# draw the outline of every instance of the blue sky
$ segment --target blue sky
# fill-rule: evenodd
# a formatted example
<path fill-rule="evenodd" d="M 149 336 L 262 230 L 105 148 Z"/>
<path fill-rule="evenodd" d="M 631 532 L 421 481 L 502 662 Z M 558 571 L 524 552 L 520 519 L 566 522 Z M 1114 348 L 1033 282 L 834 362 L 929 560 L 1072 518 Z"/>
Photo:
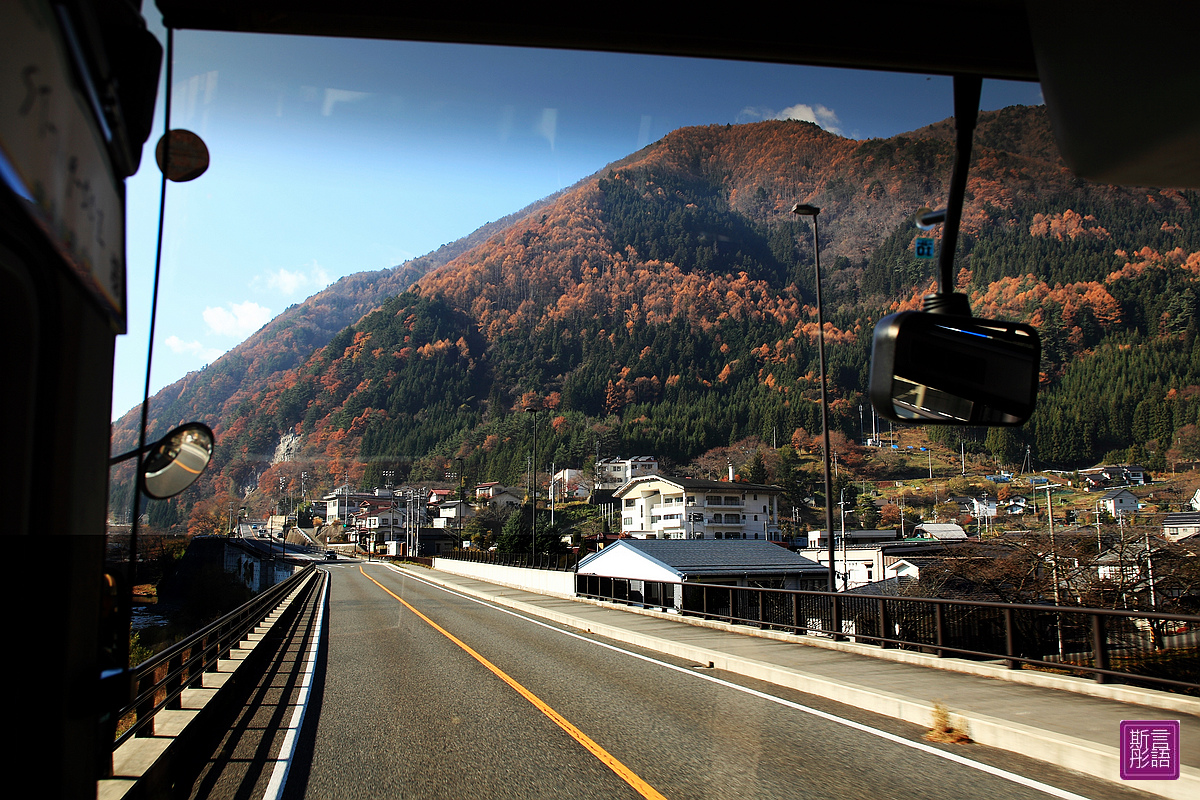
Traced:
<path fill-rule="evenodd" d="M 177 31 L 171 127 L 192 129 L 206 141 L 212 160 L 209 171 L 193 182 L 169 186 L 151 392 L 218 358 L 280 312 L 347 274 L 390 267 L 433 250 L 582 178 L 683 126 L 791 117 L 811 120 L 834 133 L 857 139 L 892 136 L 946 118 L 953 112 L 950 78 L 707 60 L 560 51 Z M 128 181 L 128 334 L 118 339 L 112 411 L 114 419 L 140 402 L 144 381 L 160 182 L 151 148 L 162 132 L 162 91 L 157 120 L 139 172 Z M 1038 84 L 985 81 L 981 105 L 984 110 L 1042 102 Z M 161 30 L 156 9 L 146 6 L 151 28 Z"/>

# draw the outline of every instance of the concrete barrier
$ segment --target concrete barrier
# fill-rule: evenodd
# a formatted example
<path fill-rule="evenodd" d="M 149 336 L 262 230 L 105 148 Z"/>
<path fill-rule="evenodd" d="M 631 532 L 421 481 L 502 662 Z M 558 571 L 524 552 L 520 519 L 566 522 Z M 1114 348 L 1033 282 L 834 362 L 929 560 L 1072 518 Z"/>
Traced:
<path fill-rule="evenodd" d="M 474 578 L 509 587 L 547 595 L 569 598 L 575 597 L 575 572 L 569 572 L 505 566 L 435 557 L 433 561 L 434 569 L 466 577 Z"/>

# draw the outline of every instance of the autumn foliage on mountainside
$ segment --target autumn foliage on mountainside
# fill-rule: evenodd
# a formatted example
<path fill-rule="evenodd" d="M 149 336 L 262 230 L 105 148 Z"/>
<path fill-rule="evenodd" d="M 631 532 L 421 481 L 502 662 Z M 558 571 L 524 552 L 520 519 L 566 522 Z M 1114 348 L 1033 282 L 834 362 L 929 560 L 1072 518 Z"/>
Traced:
<path fill-rule="evenodd" d="M 188 418 L 207 419 L 219 436 L 218 461 L 200 491 L 245 493 L 291 469 L 271 462 L 282 435 L 298 436 L 299 459 L 315 485 L 378 481 L 385 468 L 404 478 L 437 479 L 460 459 L 471 478 L 517 483 L 527 465 L 536 422 L 537 461 L 579 468 L 599 455 L 650 453 L 679 465 L 749 436 L 766 441 L 820 428 L 812 222 L 787 213 L 794 202 L 818 205 L 832 426 L 856 439 L 867 380 L 871 332 L 881 315 L 916 306 L 933 285 L 933 264 L 914 255 L 916 208 L 943 206 L 953 153 L 946 122 L 887 140 L 850 141 L 799 121 L 682 129 L 481 236 L 413 283 L 388 272 L 346 280 L 287 312 L 213 365 L 160 393 L 152 409 L 159 429 Z M 976 315 L 1032 322 L 1042 332 L 1044 385 L 1038 413 L 1015 437 L 1049 466 L 1075 466 L 1115 453 L 1161 456 L 1174 429 L 1199 422 L 1200 408 L 1183 389 L 1200 383 L 1200 366 L 1192 356 L 1200 297 L 1200 210 L 1194 193 L 1092 185 L 1073 177 L 1057 158 L 1042 109 L 1013 108 L 980 115 L 958 256 L 957 288 L 969 295 Z"/>

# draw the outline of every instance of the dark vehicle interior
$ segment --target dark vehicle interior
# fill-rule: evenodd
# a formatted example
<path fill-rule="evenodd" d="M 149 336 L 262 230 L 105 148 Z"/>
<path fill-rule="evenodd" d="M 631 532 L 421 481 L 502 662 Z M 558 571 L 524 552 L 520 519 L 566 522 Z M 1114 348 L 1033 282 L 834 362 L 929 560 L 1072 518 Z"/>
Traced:
<path fill-rule="evenodd" d="M 156 0 L 167 28 L 488 44 L 674 55 L 948 75 L 965 89 L 985 78 L 1040 82 L 1058 146 L 1070 170 L 1089 180 L 1138 186 L 1200 188 L 1200 63 L 1192 55 L 1198 12 L 1193 6 L 1152 0 L 1136 4 L 1045 0 L 935 0 L 914 4 L 867 0 L 852 5 L 781 6 L 753 4 L 697 14 L 684 9 L 640 9 L 635 20 L 595 10 L 551 14 L 535 7 L 421 8 L 382 0 Z M 15 625 L 5 661 L 21 733 L 10 752 L 10 763 L 34 766 L 41 796 L 92 797 L 104 747 L 99 720 L 116 701 L 99 689 L 102 669 L 125 658 L 129 628 L 120 629 L 122 594 L 103 580 L 114 346 L 125 319 L 123 250 L 108 265 L 109 293 L 99 292 L 53 227 L 29 213 L 30 202 L 4 170 L 0 192 L 0 282 L 8 299 L 9 391 L 4 393 L 5 485 L 14 491 L 6 528 L 24 555 L 45 557 L 44 568 L 22 567 L 7 585 Z M 108 190 L 118 226 L 124 218 L 124 179 L 136 171 L 151 125 L 163 53 L 141 17 L 154 12 L 135 0 L 46 2 L 70 47 L 73 72 L 66 78 L 90 98 L 91 126 L 106 153 Z M 37 100 L 36 71 L 5 75 L 6 91 Z M 904 393 L 887 386 L 877 402 L 896 415 Z M 0 134 L 7 145 L 20 111 L 0 111 Z M 1017 396 L 1019 410 L 989 422 L 1012 424 L 1031 410 L 1031 400 Z M 44 150 L 47 173 L 69 169 L 66 155 Z M 906 345 L 893 330 L 888 358 L 903 358 Z M 981 387 L 966 386 L 958 394 L 973 401 Z M 929 336 L 929 328 L 918 324 L 907 335 Z M 954 225 L 955 203 L 951 199 L 945 225 Z M 13 52 L 10 27 L 1 49 Z M 970 139 L 959 165 L 966 172 Z M 882 381 L 903 371 L 886 367 Z M 915 382 L 938 389 L 934 377 Z"/>

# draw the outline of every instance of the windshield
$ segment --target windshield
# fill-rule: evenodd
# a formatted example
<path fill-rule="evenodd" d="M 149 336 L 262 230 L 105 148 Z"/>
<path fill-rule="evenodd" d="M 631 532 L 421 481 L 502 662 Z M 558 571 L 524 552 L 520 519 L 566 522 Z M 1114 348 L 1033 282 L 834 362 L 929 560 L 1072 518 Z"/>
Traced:
<path fill-rule="evenodd" d="M 792 796 L 798 761 L 816 796 L 874 796 L 887 775 L 906 776 L 905 796 L 954 796 L 978 779 L 986 796 L 1068 796 L 1069 775 L 1024 779 L 1043 767 L 991 751 L 967 767 L 924 746 L 907 716 L 857 704 L 867 694 L 821 698 L 817 680 L 773 686 L 769 669 L 728 675 L 721 657 L 605 640 L 602 625 L 478 587 L 470 567 L 448 586 L 419 573 L 444 557 L 524 571 L 520 589 L 579 607 L 575 570 L 591 555 L 638 562 L 638 574 L 590 572 L 599 602 L 630 603 L 659 624 L 699 605 L 734 624 L 750 604 L 732 589 L 760 590 L 756 614 L 790 591 L 823 589 L 1023 603 L 1187 613 L 1195 608 L 1195 560 L 1177 559 L 1169 592 L 1141 576 L 1161 523 L 1196 486 L 1174 480 L 1167 495 L 1103 507 L 1088 491 L 1117 485 L 1101 464 L 1132 486 L 1200 456 L 1200 376 L 1194 363 L 1200 247 L 1194 191 L 1090 185 L 1064 169 L 1036 82 L 985 81 L 954 278 L 980 318 L 1031 324 L 1043 341 L 1022 366 L 1040 382 L 1035 416 L 1021 428 L 893 426 L 872 413 L 868 392 L 872 326 L 885 315 L 915 309 L 936 285 L 932 260 L 941 234 L 917 228 L 917 209 L 945 207 L 954 153 L 952 79 L 942 76 L 555 50 L 180 31 L 174 35 L 171 125 L 200 135 L 212 163 L 195 181 L 168 184 L 151 380 L 151 432 L 205 419 L 217 438 L 210 467 L 186 493 L 146 504 L 146 539 L 238 540 L 238 565 L 181 593 L 168 550 L 142 573 L 212 616 L 315 561 L 323 581 L 303 609 L 323 636 L 289 629 L 288 661 L 322 664 L 287 690 L 314 694 L 315 718 L 282 722 L 289 699 L 229 729 L 279 731 L 297 751 L 296 796 Z M 129 334 L 119 339 L 112 405 L 114 450 L 136 445 L 161 188 L 150 150 L 161 134 L 164 92 L 140 171 L 128 181 Z M 736 547 L 753 566 L 714 568 L 706 549 L 685 564 L 632 540 Z M 910 415 L 978 419 L 924 378 L 905 398 Z M 867 633 L 810 616 L 787 594 L 793 634 L 848 640 Z M 932 568 L 914 548 L 971 539 L 964 559 Z M 109 518 L 128 518 L 130 482 L 114 471 Z M 951 348 L 915 354 L 941 372 L 964 372 Z M 234 793 L 216 768 L 200 773 L 196 796 Z M 985 579 L 963 567 L 1012 544 Z M 893 620 L 882 611 L 873 620 L 885 641 Z"/>

